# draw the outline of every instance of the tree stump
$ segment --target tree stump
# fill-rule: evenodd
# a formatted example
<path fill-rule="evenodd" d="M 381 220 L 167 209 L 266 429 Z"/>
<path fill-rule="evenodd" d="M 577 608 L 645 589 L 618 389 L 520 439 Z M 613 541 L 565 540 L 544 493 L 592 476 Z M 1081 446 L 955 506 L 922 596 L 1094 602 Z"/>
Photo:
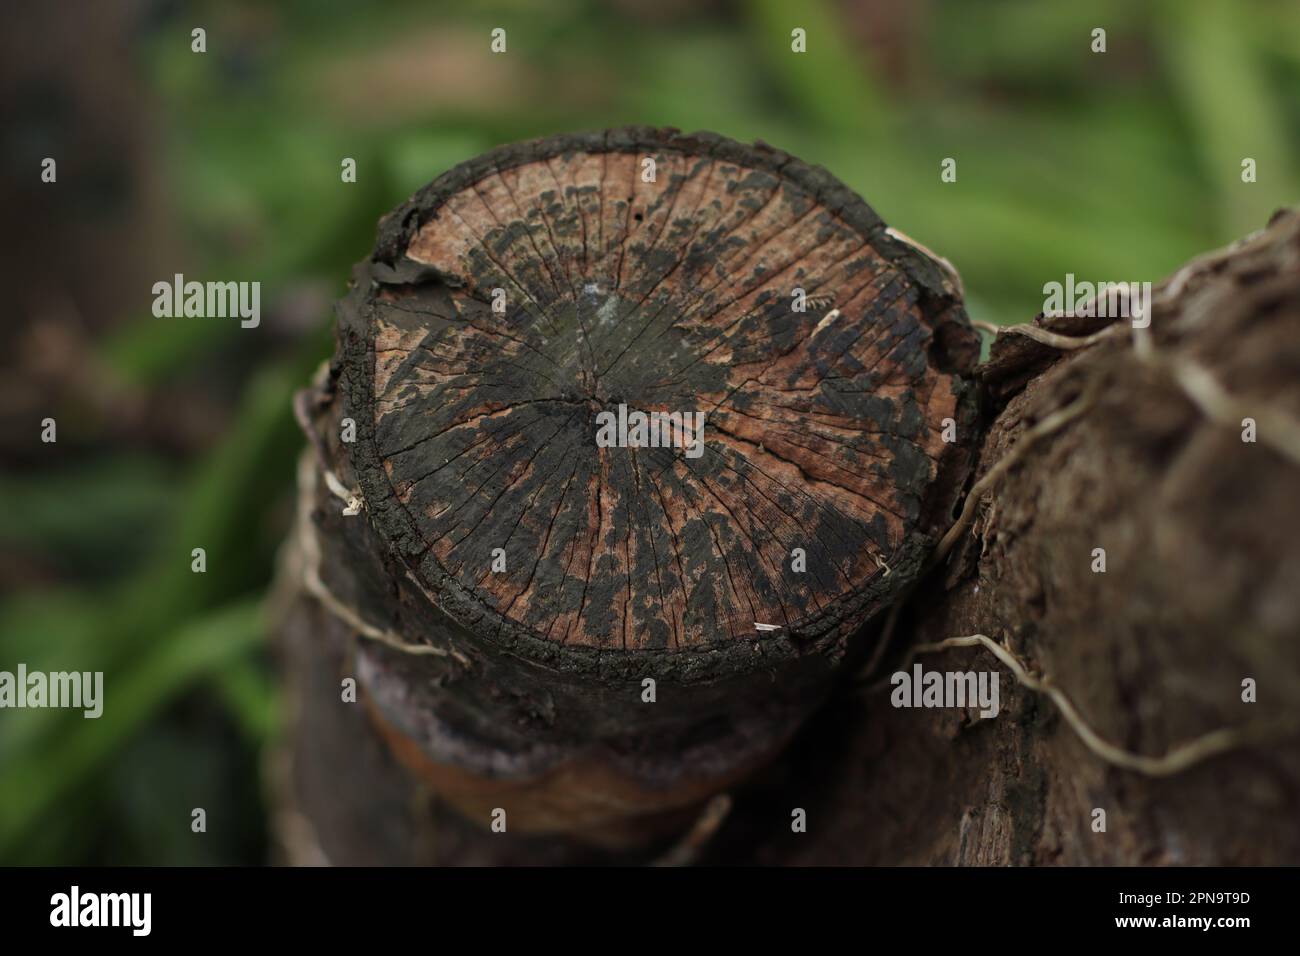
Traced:
<path fill-rule="evenodd" d="M 502 809 L 510 831 L 576 833 L 607 842 L 629 841 L 749 774 L 777 754 L 863 646 L 863 625 L 907 589 L 952 518 L 977 437 L 972 392 L 963 378 L 979 354 L 956 288 L 942 265 L 885 225 L 860 198 L 823 171 L 768 147 L 667 130 L 625 129 L 504 146 L 447 172 L 382 221 L 376 245 L 338 309 L 338 348 L 326 374 L 298 403 L 317 458 L 304 472 L 300 561 L 313 598 L 348 636 L 339 674 L 357 680 L 359 703 L 395 756 L 442 799 L 486 827 Z"/>

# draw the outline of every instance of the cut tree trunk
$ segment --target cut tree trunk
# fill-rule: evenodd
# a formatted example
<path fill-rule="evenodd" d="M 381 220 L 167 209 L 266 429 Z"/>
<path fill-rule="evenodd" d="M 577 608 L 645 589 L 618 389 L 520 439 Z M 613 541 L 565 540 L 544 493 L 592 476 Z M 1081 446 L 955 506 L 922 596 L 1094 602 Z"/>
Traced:
<path fill-rule="evenodd" d="M 340 314 L 340 348 L 327 376 L 299 402 L 316 454 L 306 464 L 284 642 L 296 719 L 282 778 L 284 854 L 293 863 L 562 863 L 648 860 L 789 863 L 1300 863 L 1300 498 L 1300 215 L 1285 214 L 1237 248 L 1194 262 L 1156 289 L 1151 322 L 1066 316 L 1000 334 L 978 372 L 953 277 L 826 175 L 766 148 L 640 129 L 512 147 L 457 168 L 389 217 Z M 892 707 L 890 676 L 917 663 L 928 669 L 997 673 L 1001 713 Z M 704 451 L 596 447 L 597 414 L 620 404 L 647 411 L 705 410 Z M 717 800 L 676 850 L 706 798 L 726 791 L 735 805 L 720 825 Z M 355 678 L 359 702 L 341 703 L 339 682 Z M 813 301 L 805 314 L 789 307 L 795 285 Z M 992 646 L 937 646 L 979 633 Z M 507 833 L 487 830 L 495 808 L 506 810 Z M 793 548 L 805 548 L 808 572 L 792 573 Z M 641 181 L 642 158 L 655 158 L 656 183 Z M 656 678 L 655 703 L 643 703 L 643 678 Z M 504 549 L 506 572 L 492 572 L 492 548 Z M 506 313 L 492 312 L 493 289 L 505 290 Z M 356 443 L 341 442 L 346 418 L 356 421 Z"/>
<path fill-rule="evenodd" d="M 509 146 L 455 168 L 387 217 L 339 312 L 339 348 L 324 380 L 299 403 L 321 474 L 306 481 L 309 569 L 317 599 L 361 637 L 346 654 L 364 710 L 395 756 L 443 799 L 486 827 L 502 812 L 508 832 L 559 833 L 615 844 L 650 836 L 772 759 L 829 691 L 863 624 L 903 593 L 951 519 L 975 438 L 973 389 L 958 373 L 972 369 L 979 346 L 945 268 L 885 226 L 858 197 L 824 173 L 773 149 L 660 130 L 631 129 Z"/>

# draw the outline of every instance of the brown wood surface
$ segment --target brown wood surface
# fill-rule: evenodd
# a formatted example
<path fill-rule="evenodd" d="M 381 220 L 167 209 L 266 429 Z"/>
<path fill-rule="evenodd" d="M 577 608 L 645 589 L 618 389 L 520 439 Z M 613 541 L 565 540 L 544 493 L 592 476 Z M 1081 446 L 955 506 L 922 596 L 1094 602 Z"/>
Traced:
<path fill-rule="evenodd" d="M 387 525 L 418 537 L 419 576 L 487 613 L 480 625 L 570 647 L 624 651 L 696 651 L 743 643 L 761 664 L 767 648 L 859 624 L 905 583 L 945 465 L 956 458 L 941 437 L 943 419 L 963 417 L 962 386 L 951 373 L 961 358 L 936 347 L 935 326 L 960 327 L 960 306 L 928 285 L 917 253 L 892 239 L 861 201 L 772 152 L 651 130 L 638 137 L 545 141 L 441 179 L 414 207 L 418 217 L 390 247 L 402 279 L 364 292 L 365 334 L 373 348 L 359 399 L 373 431 L 354 459 L 367 494 Z M 597 448 L 596 413 L 621 405 L 643 411 L 705 413 L 703 456 L 689 459 L 677 448 Z M 491 572 L 491 551 L 505 548 L 507 571 Z M 807 553 L 807 572 L 791 570 L 795 547 Z M 811 300 L 805 312 L 792 308 L 797 287 Z M 642 181 L 643 160 L 655 161 L 655 182 Z M 493 290 L 505 292 L 506 312 L 492 310 Z M 897 564 L 899 576 L 863 599 Z"/>

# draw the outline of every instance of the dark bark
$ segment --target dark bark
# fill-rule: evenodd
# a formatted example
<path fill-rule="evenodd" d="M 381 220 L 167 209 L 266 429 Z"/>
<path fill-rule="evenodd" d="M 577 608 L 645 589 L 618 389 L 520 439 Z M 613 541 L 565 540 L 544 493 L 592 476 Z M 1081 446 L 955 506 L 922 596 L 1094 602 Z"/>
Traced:
<path fill-rule="evenodd" d="M 1033 673 L 1047 674 L 1101 739 L 1143 757 L 1205 754 L 1175 773 L 1157 763 L 1144 772 L 1115 766 L 1089 749 L 1047 696 L 1021 689 L 996 721 L 966 721 L 941 712 L 895 711 L 878 695 L 862 720 L 859 739 L 890 783 L 859 776 L 846 783 L 842 800 L 858 810 L 827 815 L 848 828 L 827 838 L 855 845 L 860 861 L 1020 864 L 1294 864 L 1300 861 L 1300 438 L 1293 423 L 1300 421 L 1300 215 L 1287 211 L 1259 234 L 1216 256 L 1192 263 L 1155 289 L 1149 349 L 1136 348 L 1126 323 L 1091 347 L 1066 351 L 1042 345 L 1020 333 L 1000 334 L 983 374 L 998 412 L 981 447 L 981 475 L 1016 447 L 1031 426 L 1081 396 L 1094 396 L 1078 419 L 1037 443 L 982 501 L 972 531 L 915 608 L 910 631 L 917 644 L 981 632 L 1007 645 Z M 985 649 L 961 649 L 922 659 L 929 667 L 985 669 L 998 666 Z M 862 827 L 863 814 L 901 814 L 898 827 L 911 838 L 882 840 Z M 1043 320 L 1036 324 L 1077 335 L 1096 331 L 1110 320 Z M 1257 442 L 1243 442 L 1243 417 L 1257 421 Z M 1258 682 L 1257 703 L 1242 700 L 1246 677 Z M 1105 548 L 1106 572 L 1092 571 L 1094 548 Z M 1107 811 L 1106 833 L 1091 828 L 1097 807 Z M 1207 375 L 1220 386 L 1217 399 L 1202 383 Z"/>

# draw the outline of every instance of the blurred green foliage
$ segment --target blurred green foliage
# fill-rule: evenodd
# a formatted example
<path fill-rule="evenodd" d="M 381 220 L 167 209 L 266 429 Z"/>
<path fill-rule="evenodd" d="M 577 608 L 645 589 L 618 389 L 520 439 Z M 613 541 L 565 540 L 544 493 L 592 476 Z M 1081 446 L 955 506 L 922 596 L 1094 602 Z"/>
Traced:
<path fill-rule="evenodd" d="M 336 296 L 371 243 L 377 218 L 446 168 L 497 144 L 555 132 L 639 123 L 713 130 L 745 141 L 760 138 L 828 168 L 863 195 L 887 221 L 948 258 L 962 271 L 973 317 L 1001 323 L 1029 320 L 1041 306 L 1043 283 L 1072 272 L 1085 279 L 1158 280 L 1191 256 L 1239 237 L 1300 196 L 1300 6 L 1287 0 L 1056 3 L 1034 0 L 914 3 L 742 0 L 732 3 L 565 0 L 460 4 L 298 0 L 152 7 L 134 42 L 164 156 L 170 215 L 185 247 L 159 269 L 262 281 L 263 301 L 315 281 Z M 0 714 L 0 862 L 251 863 L 266 859 L 268 807 L 260 767 L 282 726 L 261 605 L 291 510 L 293 462 L 302 444 L 289 412 L 290 397 L 330 350 L 327 314 L 271 354 L 236 323 L 154 320 L 144 288 L 137 309 L 94 346 L 100 360 L 143 393 L 217 369 L 228 385 L 229 423 L 222 438 L 192 458 L 99 445 L 54 469 L 3 476 L 3 550 L 29 556 L 54 577 L 7 599 L 0 613 L 0 668 L 104 670 L 107 704 L 99 721 L 52 709 Z M 508 54 L 489 53 L 489 29 L 508 29 Z M 190 834 L 190 808 L 207 809 L 208 833 Z M 190 53 L 190 28 L 207 29 L 207 55 Z M 190 573 L 190 549 L 207 548 L 207 574 Z M 340 159 L 357 159 L 358 183 L 340 183 Z M 790 30 L 808 30 L 808 53 L 790 53 Z M 942 158 L 958 160 L 957 183 L 939 181 Z M 1092 54 L 1090 32 L 1106 27 L 1108 53 Z M 1240 162 L 1255 158 L 1260 181 L 1242 183 Z"/>

